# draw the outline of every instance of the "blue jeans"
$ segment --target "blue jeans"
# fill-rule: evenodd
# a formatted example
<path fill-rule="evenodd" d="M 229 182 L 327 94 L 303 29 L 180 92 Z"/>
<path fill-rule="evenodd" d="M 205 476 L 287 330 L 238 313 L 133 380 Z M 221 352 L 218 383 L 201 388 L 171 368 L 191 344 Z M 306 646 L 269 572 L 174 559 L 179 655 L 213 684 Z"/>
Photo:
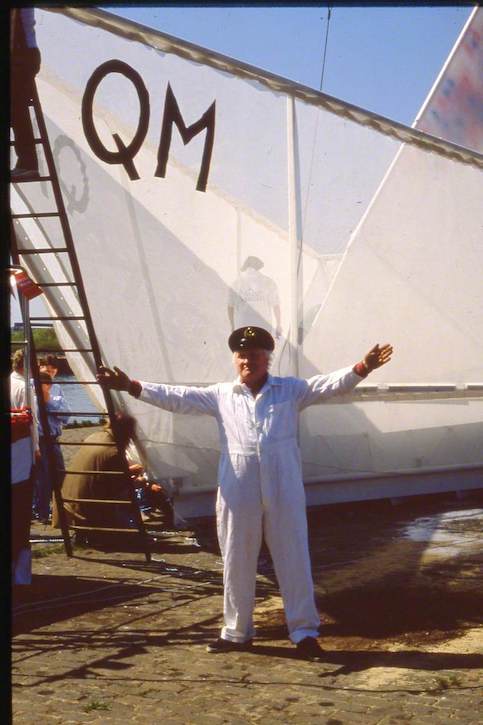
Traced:
<path fill-rule="evenodd" d="M 34 509 L 41 519 L 49 519 L 50 513 L 53 485 L 52 479 L 49 474 L 48 453 L 48 446 L 45 437 L 39 437 L 39 445 L 41 457 L 37 469 L 34 492 Z M 54 474 L 60 483 L 64 475 L 59 473 L 58 469 L 64 469 L 65 466 L 60 444 L 53 441 L 51 445 L 56 469 Z"/>

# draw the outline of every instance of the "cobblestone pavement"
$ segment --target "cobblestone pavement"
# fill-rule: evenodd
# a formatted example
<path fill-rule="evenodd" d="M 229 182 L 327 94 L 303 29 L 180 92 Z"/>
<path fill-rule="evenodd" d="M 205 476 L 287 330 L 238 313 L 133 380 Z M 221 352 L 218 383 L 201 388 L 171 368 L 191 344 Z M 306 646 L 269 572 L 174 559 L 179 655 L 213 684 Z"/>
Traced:
<path fill-rule="evenodd" d="M 150 564 L 139 551 L 105 551 L 76 547 L 74 558 L 67 559 L 60 543 L 34 543 L 34 576 L 32 585 L 14 591 L 12 656 L 13 718 L 15 725 L 48 725 L 55 723 L 137 723 L 188 724 L 303 723 L 387 725 L 391 723 L 478 723 L 481 713 L 482 636 L 478 628 L 481 598 L 477 541 L 481 523 L 481 502 L 445 502 L 379 507 L 337 507 L 310 515 L 311 545 L 317 596 L 324 624 L 320 641 L 326 652 L 325 662 L 314 664 L 297 659 L 285 631 L 282 606 L 267 553 L 262 551 L 259 570 L 256 616 L 258 635 L 252 652 L 213 655 L 205 651 L 206 644 L 218 634 L 222 601 L 221 563 L 210 528 L 189 532 L 160 532 Z M 35 524 L 32 538 L 39 539 L 57 533 Z"/>

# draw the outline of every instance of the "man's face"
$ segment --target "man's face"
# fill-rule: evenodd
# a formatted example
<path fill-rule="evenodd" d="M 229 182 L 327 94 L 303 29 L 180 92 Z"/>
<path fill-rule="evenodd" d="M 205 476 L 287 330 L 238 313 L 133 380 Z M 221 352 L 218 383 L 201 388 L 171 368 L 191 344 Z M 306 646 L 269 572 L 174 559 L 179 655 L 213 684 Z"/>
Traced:
<path fill-rule="evenodd" d="M 58 372 L 57 368 L 51 365 L 42 365 L 39 367 L 39 371 L 42 372 L 48 373 L 53 379 Z"/>
<path fill-rule="evenodd" d="M 249 350 L 234 352 L 234 365 L 241 382 L 249 386 L 255 385 L 264 379 L 268 373 L 269 365 L 269 357 L 267 351 L 263 349 L 258 348 Z"/>

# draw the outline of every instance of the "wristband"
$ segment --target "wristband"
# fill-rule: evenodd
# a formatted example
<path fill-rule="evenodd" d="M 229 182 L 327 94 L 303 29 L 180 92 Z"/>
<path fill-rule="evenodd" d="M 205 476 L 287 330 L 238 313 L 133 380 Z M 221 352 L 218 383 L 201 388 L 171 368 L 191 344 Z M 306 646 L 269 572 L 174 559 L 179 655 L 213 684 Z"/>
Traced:
<path fill-rule="evenodd" d="M 127 392 L 132 396 L 138 399 L 140 395 L 142 390 L 142 386 L 140 382 L 136 380 L 130 380 Z"/>
<path fill-rule="evenodd" d="M 368 367 L 364 361 L 360 361 L 354 366 L 353 371 L 360 377 L 364 378 L 369 374 L 369 370 Z"/>

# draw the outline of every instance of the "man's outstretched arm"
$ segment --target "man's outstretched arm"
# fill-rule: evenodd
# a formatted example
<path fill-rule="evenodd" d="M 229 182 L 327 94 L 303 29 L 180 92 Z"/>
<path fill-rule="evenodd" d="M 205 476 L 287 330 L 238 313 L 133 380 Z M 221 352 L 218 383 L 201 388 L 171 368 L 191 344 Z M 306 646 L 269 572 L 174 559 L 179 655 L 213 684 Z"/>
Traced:
<path fill-rule="evenodd" d="M 369 373 L 390 361 L 393 349 L 390 344 L 381 345 L 377 344 L 364 356 L 364 358 L 352 367 L 343 368 L 327 375 L 317 375 L 305 381 L 300 381 L 303 385 L 299 392 L 299 407 L 303 408 L 320 401 L 334 396 L 348 393 L 356 387 Z"/>
<path fill-rule="evenodd" d="M 217 410 L 217 386 L 210 386 L 205 388 L 190 386 L 158 384 L 138 381 L 129 377 L 125 372 L 116 367 L 112 369 L 102 366 L 98 370 L 96 377 L 100 384 L 109 389 L 128 392 L 132 396 L 145 402 L 172 412 L 191 414 L 202 414 L 215 415 Z"/>

